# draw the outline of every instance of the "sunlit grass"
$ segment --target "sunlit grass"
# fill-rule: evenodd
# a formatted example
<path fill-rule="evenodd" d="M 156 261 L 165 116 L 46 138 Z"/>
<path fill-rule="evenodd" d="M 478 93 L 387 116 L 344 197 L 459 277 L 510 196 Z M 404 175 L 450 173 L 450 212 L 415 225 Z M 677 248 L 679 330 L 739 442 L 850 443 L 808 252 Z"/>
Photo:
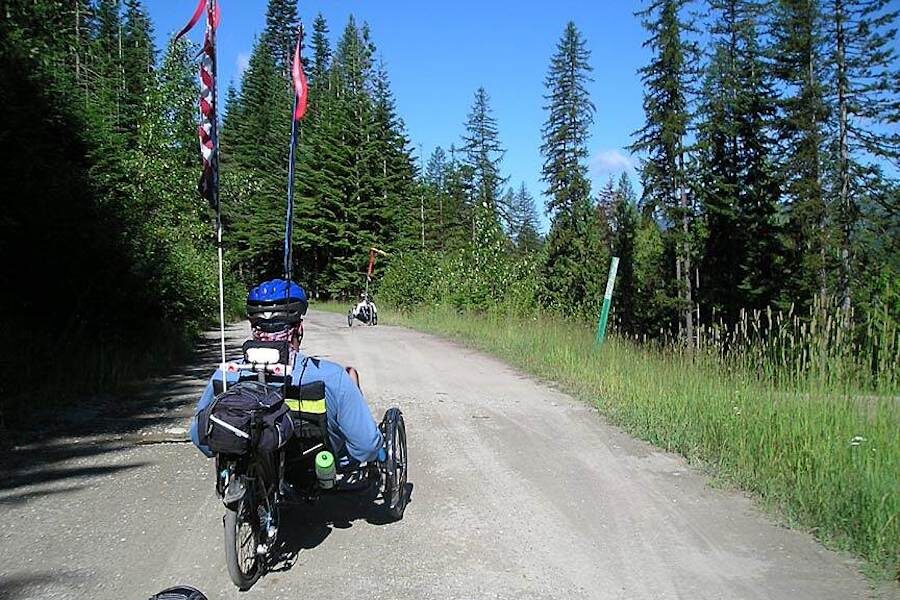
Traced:
<path fill-rule="evenodd" d="M 601 350 L 594 349 L 594 329 L 547 317 L 534 318 L 497 313 L 477 315 L 438 308 L 401 313 L 383 309 L 383 322 L 401 324 L 455 338 L 497 355 L 539 377 L 558 383 L 574 394 L 595 403 L 608 418 L 640 438 L 706 465 L 722 480 L 755 494 L 764 504 L 784 515 L 791 524 L 806 528 L 831 545 L 853 551 L 888 573 L 896 573 L 900 539 L 898 473 L 900 466 L 900 406 L 895 373 L 889 371 L 875 378 L 851 376 L 843 365 L 799 368 L 794 360 L 785 360 L 782 366 L 766 352 L 751 347 L 726 359 L 711 349 L 690 352 L 672 347 L 650 348 L 612 336 Z M 860 380 L 872 385 L 868 392 L 860 389 Z"/>
<path fill-rule="evenodd" d="M 343 302 L 330 300 L 332 301 L 315 301 L 310 304 L 310 311 L 313 312 L 318 311 L 342 314 L 346 314 L 351 307 L 351 302 L 349 301 Z M 355 306 L 355 301 L 352 306 Z"/>

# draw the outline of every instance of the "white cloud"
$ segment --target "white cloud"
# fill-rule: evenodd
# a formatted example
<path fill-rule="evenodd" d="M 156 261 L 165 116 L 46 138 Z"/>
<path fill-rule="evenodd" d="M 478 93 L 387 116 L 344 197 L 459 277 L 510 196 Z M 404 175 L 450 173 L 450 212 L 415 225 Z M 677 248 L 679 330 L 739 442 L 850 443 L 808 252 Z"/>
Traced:
<path fill-rule="evenodd" d="M 238 76 L 241 77 L 249 65 L 249 60 L 250 56 L 248 52 L 239 52 L 236 61 L 236 68 Z"/>
<path fill-rule="evenodd" d="M 610 149 L 606 150 L 601 150 L 595 153 L 590 162 L 590 172 L 597 175 L 612 174 L 617 174 L 623 171 L 633 171 L 637 164 L 635 159 L 630 155 L 626 155 L 616 149 Z"/>

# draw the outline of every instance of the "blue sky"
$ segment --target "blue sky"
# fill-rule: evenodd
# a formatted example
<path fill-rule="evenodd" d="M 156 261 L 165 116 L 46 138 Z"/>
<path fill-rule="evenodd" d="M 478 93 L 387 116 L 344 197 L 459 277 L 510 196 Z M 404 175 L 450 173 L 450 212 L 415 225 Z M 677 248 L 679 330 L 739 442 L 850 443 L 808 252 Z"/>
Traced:
<path fill-rule="evenodd" d="M 506 153 L 502 169 L 513 187 L 522 182 L 540 199 L 540 130 L 545 118 L 543 83 L 551 56 L 568 20 L 574 20 L 591 50 L 594 82 L 589 87 L 597 110 L 589 146 L 591 152 L 590 173 L 596 189 L 610 177 L 626 169 L 635 180 L 635 161 L 626 150 L 632 132 L 642 125 L 641 87 L 636 70 L 647 61 L 647 53 L 641 46 L 645 34 L 634 14 L 639 2 L 554 0 L 549 2 L 466 0 L 426 2 L 407 0 L 300 0 L 300 15 L 309 30 L 316 13 L 321 12 L 328 22 L 333 40 L 339 36 L 350 14 L 369 23 L 379 54 L 386 62 L 400 114 L 404 120 L 416 154 L 428 156 L 436 146 L 458 145 L 475 90 L 482 85 L 488 92 Z M 256 37 L 265 25 L 265 0 L 221 0 L 222 20 L 219 31 L 219 55 L 220 95 L 229 80 L 238 81 Z M 170 35 L 185 25 L 195 6 L 194 0 L 147 0 L 161 49 Z M 198 42 L 202 36 L 200 25 L 191 35 Z"/>

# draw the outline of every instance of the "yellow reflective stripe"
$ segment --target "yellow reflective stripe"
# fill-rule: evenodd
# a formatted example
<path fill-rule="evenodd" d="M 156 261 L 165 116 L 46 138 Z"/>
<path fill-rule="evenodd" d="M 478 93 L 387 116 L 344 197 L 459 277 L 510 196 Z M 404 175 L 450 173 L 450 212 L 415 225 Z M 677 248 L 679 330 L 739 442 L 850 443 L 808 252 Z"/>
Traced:
<path fill-rule="evenodd" d="M 306 400 L 286 399 L 285 403 L 291 411 L 302 412 L 313 414 L 326 414 L 325 398 L 318 400 Z"/>

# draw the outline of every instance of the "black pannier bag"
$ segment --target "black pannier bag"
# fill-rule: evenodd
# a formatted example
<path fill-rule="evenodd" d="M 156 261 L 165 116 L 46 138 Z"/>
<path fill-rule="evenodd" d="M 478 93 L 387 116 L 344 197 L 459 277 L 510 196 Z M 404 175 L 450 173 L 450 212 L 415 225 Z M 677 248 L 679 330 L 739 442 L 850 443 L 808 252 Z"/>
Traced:
<path fill-rule="evenodd" d="M 255 413 L 262 425 L 256 446 L 260 451 L 267 452 L 281 448 L 293 435 L 294 427 L 289 408 L 285 405 L 281 389 L 270 387 L 257 381 L 242 381 L 231 386 L 197 414 L 198 433 L 199 443 L 207 446 L 215 453 L 239 455 L 248 454 L 251 450 L 252 437 L 251 424 L 252 417 Z"/>

